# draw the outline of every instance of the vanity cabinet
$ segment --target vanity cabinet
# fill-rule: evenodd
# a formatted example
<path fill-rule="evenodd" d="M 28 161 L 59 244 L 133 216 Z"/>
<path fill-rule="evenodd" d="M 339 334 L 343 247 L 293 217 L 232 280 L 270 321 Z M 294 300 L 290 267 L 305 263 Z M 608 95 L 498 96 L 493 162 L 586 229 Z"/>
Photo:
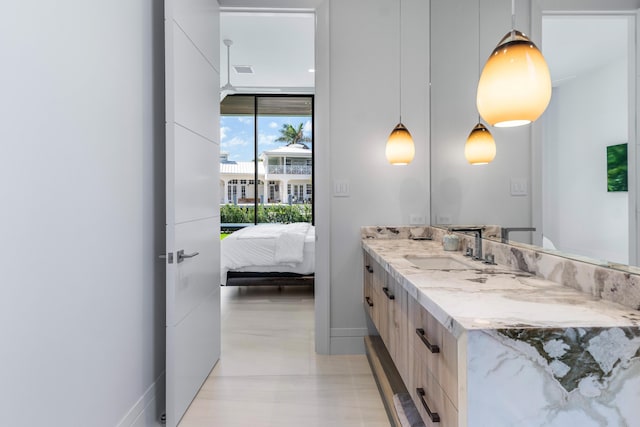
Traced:
<path fill-rule="evenodd" d="M 379 307 L 376 306 L 373 282 L 375 278 L 373 274 L 374 270 L 371 264 L 371 258 L 365 251 L 364 258 L 364 271 L 363 275 L 364 279 L 363 289 L 364 303 L 365 311 L 375 325 L 378 321 L 378 313 Z"/>
<path fill-rule="evenodd" d="M 365 309 L 369 315 L 384 343 L 388 347 L 389 334 L 388 333 L 388 317 L 387 313 L 388 307 L 388 298 L 382 289 L 386 289 L 386 271 L 367 254 L 365 254 L 364 263 L 364 295 Z"/>
<path fill-rule="evenodd" d="M 394 360 L 399 371 L 408 372 L 409 367 L 407 362 L 406 349 L 408 344 L 407 331 L 408 319 L 406 315 L 407 311 L 407 292 L 395 281 L 388 275 L 382 266 L 365 253 L 364 264 L 364 297 L 365 309 L 373 322 L 387 349 Z"/>
<path fill-rule="evenodd" d="M 593 296 L 528 273 L 501 266 L 458 270 L 419 268 L 408 257 L 450 257 L 458 260 L 463 255 L 444 253 L 438 243 L 396 239 L 368 239 L 362 243 L 365 255 L 364 294 L 374 306 L 364 305 L 382 339 L 375 338 L 377 351 L 393 369 L 385 369 L 385 378 L 395 378 L 400 385 L 390 394 L 409 392 L 426 426 L 446 427 L 581 426 L 637 426 L 637 404 L 640 393 L 640 316 L 639 311 L 595 300 Z"/>
<path fill-rule="evenodd" d="M 410 347 L 407 352 L 411 355 L 412 367 L 411 376 L 404 382 L 410 382 L 408 388 L 413 398 L 414 402 L 426 424 L 433 423 L 439 426 L 458 426 L 458 342 L 452 334 L 413 298 L 409 298 L 408 305 L 409 328 L 413 333 Z"/>
<path fill-rule="evenodd" d="M 410 374 L 409 355 L 406 348 L 409 348 L 409 320 L 407 316 L 408 308 L 408 293 L 400 284 L 388 275 L 387 278 L 387 286 L 389 293 L 395 297 L 387 303 L 387 327 L 389 337 L 387 347 L 397 369 L 403 379 Z"/>
<path fill-rule="evenodd" d="M 365 252 L 364 263 L 364 294 L 365 308 L 382 339 L 399 373 L 426 425 L 449 427 L 458 426 L 458 413 L 457 409 L 458 395 L 458 360 L 457 341 L 454 336 L 427 311 L 378 263 Z"/>

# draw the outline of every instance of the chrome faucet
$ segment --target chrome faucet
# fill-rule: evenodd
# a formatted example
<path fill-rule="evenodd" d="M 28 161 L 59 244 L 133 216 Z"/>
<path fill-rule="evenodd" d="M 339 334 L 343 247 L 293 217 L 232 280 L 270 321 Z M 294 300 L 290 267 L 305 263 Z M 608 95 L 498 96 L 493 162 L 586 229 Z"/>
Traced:
<path fill-rule="evenodd" d="M 501 228 L 501 242 L 504 243 L 508 243 L 509 241 L 509 232 L 514 231 L 536 231 L 536 227 L 503 227 L 505 228 Z"/>
<path fill-rule="evenodd" d="M 475 254 L 473 258 L 477 260 L 482 260 L 482 227 L 449 227 L 448 231 L 467 232 L 471 232 L 475 233 Z"/>

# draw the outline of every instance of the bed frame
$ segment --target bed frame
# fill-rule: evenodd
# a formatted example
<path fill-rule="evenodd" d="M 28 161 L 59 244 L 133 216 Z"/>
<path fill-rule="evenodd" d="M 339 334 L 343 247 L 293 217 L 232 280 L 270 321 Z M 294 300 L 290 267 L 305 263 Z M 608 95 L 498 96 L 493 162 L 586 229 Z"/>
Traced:
<path fill-rule="evenodd" d="M 268 285 L 274 286 L 293 285 L 314 285 L 314 274 L 303 275 L 303 274 L 279 272 L 245 272 L 229 271 L 227 274 L 226 286 Z"/>

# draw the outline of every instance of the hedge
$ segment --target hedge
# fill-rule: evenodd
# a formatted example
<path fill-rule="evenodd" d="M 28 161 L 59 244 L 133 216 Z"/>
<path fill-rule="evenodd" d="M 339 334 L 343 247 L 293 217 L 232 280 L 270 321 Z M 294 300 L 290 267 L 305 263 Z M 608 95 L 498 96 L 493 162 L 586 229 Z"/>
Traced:
<path fill-rule="evenodd" d="M 258 206 L 258 223 L 282 223 L 305 222 L 311 222 L 312 210 L 310 204 L 297 204 L 291 205 L 277 204 L 279 205 Z M 254 223 L 254 206 L 239 206 L 231 204 L 221 205 L 220 211 L 221 219 L 221 223 Z"/>

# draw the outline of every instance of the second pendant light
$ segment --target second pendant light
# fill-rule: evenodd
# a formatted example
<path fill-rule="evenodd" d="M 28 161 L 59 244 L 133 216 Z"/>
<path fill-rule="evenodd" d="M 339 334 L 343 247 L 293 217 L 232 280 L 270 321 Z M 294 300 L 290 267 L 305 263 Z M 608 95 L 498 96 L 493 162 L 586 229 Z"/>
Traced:
<path fill-rule="evenodd" d="M 413 140 L 411 135 L 407 128 L 402 124 L 402 0 L 398 0 L 399 4 L 399 18 L 398 22 L 399 40 L 399 44 L 398 48 L 399 54 L 399 102 L 400 118 L 399 122 L 395 127 L 390 134 L 386 144 L 385 153 L 387 160 L 394 165 L 407 165 L 412 161 L 415 155 L 415 149 Z"/>
<path fill-rule="evenodd" d="M 490 132 L 482 123 L 478 122 L 469 135 L 465 144 L 465 156 L 468 162 L 473 165 L 489 164 L 496 156 L 496 145 L 492 135 Z"/>
<path fill-rule="evenodd" d="M 496 146 L 494 138 L 490 132 L 481 122 L 480 116 L 478 122 L 469 135 L 465 144 L 465 157 L 470 164 L 475 165 L 481 165 L 490 163 L 496 157 Z M 481 1 L 478 0 L 478 74 L 480 71 L 480 31 L 481 19 L 480 15 L 481 5 Z"/>

